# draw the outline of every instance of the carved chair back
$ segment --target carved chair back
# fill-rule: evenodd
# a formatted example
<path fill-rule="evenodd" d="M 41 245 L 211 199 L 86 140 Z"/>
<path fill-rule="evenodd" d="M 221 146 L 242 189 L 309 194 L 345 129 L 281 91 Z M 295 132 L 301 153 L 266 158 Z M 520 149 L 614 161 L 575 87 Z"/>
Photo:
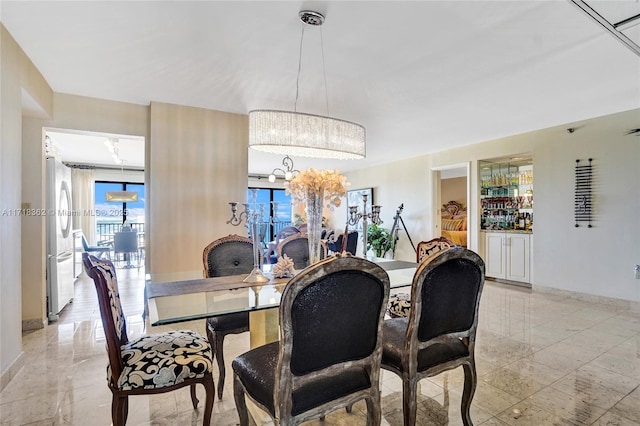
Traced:
<path fill-rule="evenodd" d="M 277 248 L 277 254 L 278 258 L 285 254 L 294 261 L 294 269 L 303 269 L 309 266 L 309 256 L 308 235 L 306 234 L 299 233 L 290 236 L 281 241 Z M 325 258 L 327 254 L 326 245 L 321 241 L 321 246 L 320 255 L 321 259 Z"/>
<path fill-rule="evenodd" d="M 456 246 L 453 242 L 444 237 L 440 237 L 425 241 L 421 241 L 418 243 L 416 252 L 417 254 L 417 263 L 421 263 L 427 259 L 437 255 L 442 252 Z"/>
<path fill-rule="evenodd" d="M 126 319 L 121 305 L 118 288 L 118 284 L 114 264 L 109 260 L 102 260 L 83 252 L 83 264 L 86 274 L 93 279 L 96 288 L 103 327 L 106 340 L 109 362 L 113 383 L 117 383 L 123 368 L 123 362 L 121 356 L 120 348 L 128 342 Z"/>
<path fill-rule="evenodd" d="M 207 245 L 203 251 L 204 277 L 214 277 L 236 275 L 247 274 L 252 271 L 254 264 L 253 244 L 252 239 L 233 234 L 218 239 Z M 263 256 L 258 256 L 261 265 Z"/>
<path fill-rule="evenodd" d="M 292 413 L 293 406 L 292 397 L 293 390 L 302 388 L 308 381 L 332 377 L 336 380 L 362 380 L 365 387 L 374 386 L 373 395 L 379 394 L 379 371 L 382 352 L 382 324 L 389 293 L 389 279 L 387 273 L 379 266 L 364 259 L 345 254 L 333 256 L 319 262 L 291 280 L 284 289 L 280 307 L 280 342 L 276 376 L 276 418 L 280 418 L 277 412 Z"/>
<path fill-rule="evenodd" d="M 416 359 L 418 351 L 445 339 L 462 339 L 466 344 L 472 357 L 473 353 L 478 319 L 478 309 L 484 282 L 484 262 L 476 252 L 460 247 L 453 247 L 438 255 L 430 261 L 422 263 L 418 268 L 414 277 L 411 296 L 412 306 L 409 316 L 406 338 L 410 345 L 411 350 L 410 358 Z"/>

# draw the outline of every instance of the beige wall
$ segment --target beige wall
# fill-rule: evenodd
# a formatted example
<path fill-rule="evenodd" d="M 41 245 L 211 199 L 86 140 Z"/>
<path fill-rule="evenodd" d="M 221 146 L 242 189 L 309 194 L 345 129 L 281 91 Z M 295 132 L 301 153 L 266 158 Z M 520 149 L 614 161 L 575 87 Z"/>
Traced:
<path fill-rule="evenodd" d="M 202 252 L 205 246 L 215 239 L 231 233 L 247 236 L 245 227 L 226 224 L 231 215 L 229 201 L 246 202 L 248 178 L 248 116 L 154 102 L 151 105 L 151 142 L 148 156 L 149 162 L 149 177 L 147 186 L 149 219 L 147 241 L 151 248 L 147 254 L 147 264 L 149 273 L 159 273 L 198 270 L 202 269 Z"/>
<path fill-rule="evenodd" d="M 383 204 L 382 215 L 386 226 L 391 226 L 396 205 L 405 204 L 403 218 L 414 242 L 434 238 L 438 207 L 433 202 L 431 169 L 471 161 L 470 187 L 475 188 L 470 195 L 469 214 L 469 248 L 480 252 L 478 160 L 532 152 L 535 173 L 534 190 L 534 209 L 533 288 L 544 289 L 550 288 L 640 302 L 640 281 L 634 279 L 633 266 L 640 263 L 640 146 L 637 136 L 626 136 L 625 132 L 639 125 L 640 109 L 620 113 L 486 142 L 349 173 L 347 177 L 354 188 L 374 186 L 376 203 Z M 592 228 L 574 227 L 573 196 L 575 159 L 594 158 L 595 175 L 594 190 L 595 216 Z M 415 256 L 408 241 L 401 232 L 396 258 L 411 261 Z M 567 133 L 567 127 L 577 127 L 577 132 Z"/>
<path fill-rule="evenodd" d="M 458 177 L 456 178 L 441 179 L 441 204 L 444 204 L 450 201 L 455 201 L 466 207 L 467 197 L 467 177 Z"/>
<path fill-rule="evenodd" d="M 24 243 L 22 238 L 25 222 L 17 213 L 22 207 L 23 187 L 28 193 L 34 188 L 29 184 L 39 179 L 38 175 L 31 176 L 23 174 L 22 159 L 28 154 L 30 147 L 23 147 L 23 106 L 28 109 L 27 113 L 44 117 L 51 115 L 52 91 L 40 74 L 4 27 L 0 23 L 0 209 L 3 213 L 0 218 L 0 390 L 6 384 L 20 367 L 22 350 L 21 340 L 22 320 L 22 264 Z M 39 251 L 33 255 L 34 264 L 39 264 L 41 260 Z"/>
<path fill-rule="evenodd" d="M 21 175 L 20 163 L 21 153 L 21 97 L 19 48 L 4 28 L 0 26 L 0 57 L 2 68 L 0 75 L 0 185 L 0 208 L 4 213 L 0 217 L 0 300 L 0 370 L 3 374 L 0 389 L 10 378 L 5 374 L 21 354 L 21 291 L 19 283 L 21 278 L 20 270 L 21 254 L 20 236 L 21 218 L 14 214 L 8 213 L 20 209 L 20 197 Z"/>
<path fill-rule="evenodd" d="M 27 330 L 42 328 L 46 322 L 46 222 L 46 216 L 24 216 L 22 223 L 22 329 Z M 22 202 L 34 209 L 46 209 L 45 192 L 45 161 L 41 119 L 28 118 L 24 117 L 23 122 L 22 151 L 22 174 L 23 178 L 22 193 Z"/>

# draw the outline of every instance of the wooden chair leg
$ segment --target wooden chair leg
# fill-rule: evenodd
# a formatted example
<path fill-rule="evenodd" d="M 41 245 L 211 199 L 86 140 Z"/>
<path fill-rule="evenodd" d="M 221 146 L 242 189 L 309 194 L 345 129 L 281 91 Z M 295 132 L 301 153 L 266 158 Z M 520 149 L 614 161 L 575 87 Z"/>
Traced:
<path fill-rule="evenodd" d="M 403 380 L 403 408 L 404 426 L 415 426 L 416 422 L 417 404 L 417 380 Z"/>
<path fill-rule="evenodd" d="M 382 413 L 381 412 L 381 406 L 380 393 L 376 392 L 378 396 L 377 401 L 375 397 L 371 397 L 366 399 L 367 411 L 367 426 L 376 426 L 381 424 Z M 347 407 L 352 409 L 352 406 Z"/>
<path fill-rule="evenodd" d="M 477 384 L 477 376 L 474 362 L 469 363 L 471 364 L 463 364 L 465 378 L 461 406 L 461 413 L 463 422 L 465 426 L 473 425 L 470 415 L 470 408 Z"/>
<path fill-rule="evenodd" d="M 199 401 L 196 394 L 196 386 L 197 385 L 193 384 L 191 385 L 190 386 L 190 392 L 192 403 L 194 409 L 198 409 L 197 408 Z"/>
<path fill-rule="evenodd" d="M 121 397 L 114 392 L 112 395 L 112 403 L 111 407 L 112 415 L 112 420 L 113 426 L 125 426 L 125 413 L 127 400 L 125 398 Z"/>
<path fill-rule="evenodd" d="M 224 385 L 226 373 L 223 350 L 224 339 L 225 335 L 221 333 L 211 330 L 207 324 L 207 337 L 211 346 L 213 355 L 216 360 L 218 366 L 219 372 L 219 380 L 217 392 L 219 400 L 222 399 L 223 395 Z"/>
<path fill-rule="evenodd" d="M 122 411 L 123 423 L 121 424 L 125 425 L 127 421 L 128 417 L 128 396 L 126 396 L 122 398 Z"/>
<path fill-rule="evenodd" d="M 219 371 L 219 381 L 217 393 L 220 400 L 222 399 L 226 374 L 225 363 L 224 358 L 223 347 L 225 335 L 224 333 L 215 332 L 214 335 L 215 345 L 215 355 Z"/>
<path fill-rule="evenodd" d="M 246 404 L 244 392 L 244 388 L 238 376 L 234 374 L 234 396 L 236 407 L 239 417 L 239 426 L 249 426 L 249 419 L 248 412 Z"/>
<path fill-rule="evenodd" d="M 203 384 L 205 388 L 205 408 L 203 418 L 203 426 L 210 426 L 211 423 L 212 411 L 215 398 L 215 387 L 213 377 L 213 375 L 207 375 Z M 195 388 L 195 385 L 192 386 Z"/>

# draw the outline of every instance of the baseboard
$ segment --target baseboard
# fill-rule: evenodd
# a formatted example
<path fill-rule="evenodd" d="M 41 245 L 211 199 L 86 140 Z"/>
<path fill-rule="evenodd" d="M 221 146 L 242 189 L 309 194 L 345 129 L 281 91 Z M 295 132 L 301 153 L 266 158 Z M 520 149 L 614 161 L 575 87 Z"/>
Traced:
<path fill-rule="evenodd" d="M 487 277 L 484 279 L 489 280 L 498 283 L 508 285 L 516 286 L 531 289 L 532 287 L 531 283 L 527 283 L 516 281 L 503 279 L 491 277 Z"/>
<path fill-rule="evenodd" d="M 628 312 L 640 314 L 640 302 L 633 301 L 615 298 L 572 291 L 537 285 L 535 285 L 531 288 L 535 291 L 542 293 L 547 293 L 576 299 L 582 301 L 600 304 L 619 310 L 630 311 Z"/>
<path fill-rule="evenodd" d="M 22 320 L 22 331 L 28 331 L 37 330 L 41 329 L 45 327 L 46 321 L 45 319 L 28 319 L 26 320 Z"/>
<path fill-rule="evenodd" d="M 14 362 L 0 375 L 0 393 L 16 375 L 21 369 L 24 365 L 24 352 L 21 352 Z"/>

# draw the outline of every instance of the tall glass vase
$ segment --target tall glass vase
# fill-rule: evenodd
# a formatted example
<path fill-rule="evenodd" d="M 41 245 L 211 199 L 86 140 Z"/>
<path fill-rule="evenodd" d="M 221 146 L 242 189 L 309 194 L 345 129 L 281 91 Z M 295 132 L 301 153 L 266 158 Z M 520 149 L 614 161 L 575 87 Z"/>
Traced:
<path fill-rule="evenodd" d="M 309 251 L 309 265 L 316 263 L 321 260 L 321 245 L 322 219 L 324 192 L 323 189 L 316 191 L 312 189 L 307 189 L 305 198 L 306 204 L 305 208 L 307 220 L 307 227 Z"/>

